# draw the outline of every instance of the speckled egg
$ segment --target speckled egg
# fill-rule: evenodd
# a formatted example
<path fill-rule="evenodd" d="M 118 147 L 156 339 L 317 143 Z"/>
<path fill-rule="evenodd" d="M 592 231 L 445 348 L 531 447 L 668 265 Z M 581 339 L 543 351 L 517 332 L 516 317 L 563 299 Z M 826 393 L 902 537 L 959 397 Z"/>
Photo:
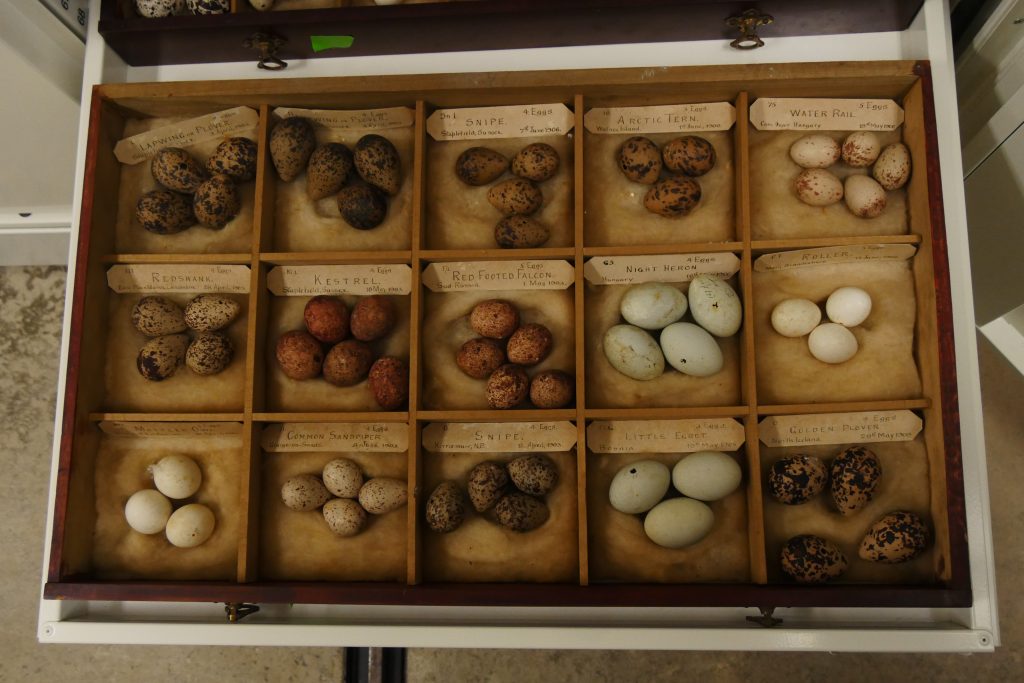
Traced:
<path fill-rule="evenodd" d="M 542 526 L 550 518 L 550 512 L 546 504 L 541 500 L 519 492 L 511 492 L 500 499 L 495 506 L 496 518 L 500 524 L 513 531 L 524 533 L 534 530 Z"/>
<path fill-rule="evenodd" d="M 465 499 L 461 490 L 454 481 L 445 481 L 438 485 L 428 497 L 425 507 L 425 518 L 428 528 L 437 533 L 449 533 L 455 530 L 463 523 L 466 513 Z"/>
<path fill-rule="evenodd" d="M 270 10 L 273 6 L 275 0 L 248 0 L 249 4 L 258 11 L 266 11 Z"/>
<path fill-rule="evenodd" d="M 143 228 L 156 234 L 166 235 L 178 233 L 191 227 L 197 223 L 193 210 L 191 198 L 185 195 L 166 190 L 154 190 L 143 195 L 136 204 L 136 217 Z"/>
<path fill-rule="evenodd" d="M 542 372 L 534 376 L 530 383 L 529 397 L 535 408 L 548 409 L 555 409 L 569 406 L 573 401 L 575 393 L 575 379 L 566 373 L 555 370 Z"/>
<path fill-rule="evenodd" d="M 187 498 L 195 494 L 200 488 L 202 481 L 202 473 L 197 463 L 192 459 L 184 455 L 176 454 L 163 457 L 147 469 L 150 474 L 158 491 L 170 499 L 179 500 Z"/>
<path fill-rule="evenodd" d="M 250 181 L 256 177 L 258 149 L 256 142 L 244 137 L 234 137 L 220 143 L 212 155 L 207 160 L 207 170 L 212 174 L 226 174 L 239 183 Z"/>
<path fill-rule="evenodd" d="M 406 482 L 398 479 L 382 477 L 376 477 L 368 480 L 361 488 L 358 495 L 359 504 L 370 514 L 380 515 L 398 509 L 406 504 L 408 494 Z"/>
<path fill-rule="evenodd" d="M 510 482 L 507 469 L 503 464 L 492 461 L 484 461 L 473 467 L 468 474 L 467 487 L 469 498 L 474 509 L 479 512 L 483 512 L 494 506 L 507 490 Z"/>
<path fill-rule="evenodd" d="M 365 528 L 367 520 L 367 512 L 354 500 L 343 498 L 337 498 L 329 501 L 323 506 L 322 513 L 327 524 L 333 533 L 343 538 L 357 535 Z"/>
<path fill-rule="evenodd" d="M 520 150 L 511 160 L 511 172 L 517 176 L 537 182 L 541 182 L 549 179 L 555 175 L 558 169 L 560 160 L 558 153 L 551 145 L 544 143 L 533 143 Z"/>
<path fill-rule="evenodd" d="M 392 143 L 381 135 L 371 134 L 363 137 L 356 143 L 353 157 L 355 167 L 359 175 L 363 180 L 391 196 L 396 195 L 401 187 L 402 177 L 401 161 L 398 152 Z"/>
<path fill-rule="evenodd" d="M 664 217 L 671 218 L 684 216 L 692 212 L 698 205 L 702 195 L 701 188 L 698 182 L 688 177 L 674 177 L 663 180 L 655 185 L 645 194 L 644 205 L 647 210 Z"/>
<path fill-rule="evenodd" d="M 193 372 L 199 375 L 213 375 L 221 372 L 229 366 L 233 358 L 234 348 L 229 338 L 220 332 L 202 332 L 196 336 L 187 349 L 185 361 L 188 368 Z"/>
<path fill-rule="evenodd" d="M 201 225 L 213 229 L 222 229 L 238 214 L 241 208 L 241 202 L 235 184 L 228 175 L 218 174 L 200 184 L 193 197 L 193 211 L 197 220 Z"/>
<path fill-rule="evenodd" d="M 821 311 L 818 305 L 809 299 L 785 299 L 774 307 L 771 314 L 771 325 L 776 332 L 785 337 L 795 338 L 807 335 L 817 327 L 821 320 Z"/>
<path fill-rule="evenodd" d="M 494 234 L 496 243 L 502 248 L 537 248 L 546 243 L 550 237 L 550 232 L 547 227 L 530 217 L 515 214 L 500 219 L 496 225 Z"/>
<path fill-rule="evenodd" d="M 665 167 L 674 172 L 693 177 L 701 176 L 712 170 L 716 162 L 716 154 L 714 146 L 706 139 L 696 136 L 684 136 L 670 141 L 662 146 L 662 155 Z"/>
<path fill-rule="evenodd" d="M 818 207 L 828 206 L 836 203 L 843 198 L 844 190 L 842 182 L 834 175 L 826 170 L 818 168 L 809 168 L 799 173 L 796 178 L 794 186 L 797 197 L 802 202 L 808 205 Z"/>
<path fill-rule="evenodd" d="M 389 334 L 395 327 L 397 315 L 393 301 L 387 297 L 374 295 L 360 298 L 353 308 L 349 322 L 352 335 L 357 339 L 367 342 L 378 340 Z"/>
<path fill-rule="evenodd" d="M 154 179 L 164 187 L 175 192 L 188 193 L 193 193 L 207 177 L 206 172 L 186 150 L 179 148 L 163 148 L 156 153 L 151 162 L 151 172 Z"/>
<path fill-rule="evenodd" d="M 844 140 L 841 151 L 841 155 L 844 162 L 851 167 L 860 168 L 870 166 L 878 157 L 881 150 L 880 141 L 875 133 L 868 131 L 858 131 L 852 133 Z"/>
<path fill-rule="evenodd" d="M 187 329 L 186 321 L 182 309 L 174 302 L 164 297 L 158 296 L 147 296 L 140 299 L 133 308 L 130 315 L 131 323 L 138 331 L 147 336 L 154 337 L 183 332 Z"/>
<path fill-rule="evenodd" d="M 315 134 L 312 123 L 307 119 L 300 117 L 292 117 L 279 121 L 271 131 L 269 147 L 272 162 L 281 180 L 287 182 L 294 180 L 307 166 L 308 161 L 316 146 Z"/>
<path fill-rule="evenodd" d="M 629 180 L 644 184 L 654 184 L 660 176 L 663 165 L 662 156 L 658 146 L 652 141 L 645 137 L 637 136 L 626 140 L 620 148 L 617 157 L 618 167 Z"/>
<path fill-rule="evenodd" d="M 506 352 L 509 362 L 521 365 L 532 366 L 542 362 L 549 354 L 553 345 L 553 337 L 548 327 L 535 323 L 530 323 L 521 326 L 513 332 L 507 343 Z"/>
<path fill-rule="evenodd" d="M 792 144 L 789 150 L 790 157 L 796 164 L 804 168 L 826 168 L 834 164 L 841 158 L 841 148 L 838 142 L 830 136 L 822 134 L 814 134 L 802 137 Z"/>
<path fill-rule="evenodd" d="M 884 516 L 872 525 L 859 546 L 858 554 L 862 559 L 874 562 L 889 564 L 897 564 L 909 561 L 921 555 L 928 546 L 929 532 L 923 520 L 915 514 L 907 511 L 895 511 Z"/>
<path fill-rule="evenodd" d="M 646 330 L 659 330 L 681 319 L 688 309 L 687 297 L 682 291 L 668 284 L 656 282 L 648 282 L 631 286 L 625 293 L 620 302 L 620 312 L 626 322 Z"/>
<path fill-rule="evenodd" d="M 615 325 L 605 333 L 602 345 L 605 356 L 614 369 L 632 379 L 644 381 L 655 379 L 663 374 L 665 367 L 665 358 L 657 342 L 644 330 L 632 325 Z"/>
<path fill-rule="evenodd" d="M 690 282 L 687 294 L 689 309 L 694 320 L 703 328 L 717 337 L 729 337 L 737 332 L 742 322 L 742 304 L 736 292 L 726 281 L 710 275 L 699 275 Z"/>
<path fill-rule="evenodd" d="M 817 457 L 805 455 L 795 455 L 778 460 L 772 464 L 768 476 L 768 491 L 775 500 L 787 505 L 797 505 L 805 503 L 822 492 L 828 481 L 828 471 L 824 463 Z"/>
<path fill-rule="evenodd" d="M 911 168 L 911 160 L 908 148 L 901 143 L 895 143 L 884 148 L 878 158 L 872 170 L 873 178 L 885 189 L 891 191 L 896 190 L 904 186 L 909 179 Z"/>
<path fill-rule="evenodd" d="M 187 334 L 172 334 L 157 337 L 150 340 L 142 347 L 137 357 L 136 364 L 138 371 L 145 379 L 153 381 L 161 381 L 171 377 L 184 362 L 186 352 L 190 341 Z"/>
<path fill-rule="evenodd" d="M 487 194 L 487 199 L 490 204 L 504 215 L 508 216 L 513 214 L 528 215 L 535 213 L 541 206 L 543 202 L 543 196 L 541 190 L 529 180 L 515 178 L 500 183 L 491 187 Z"/>
<path fill-rule="evenodd" d="M 408 365 L 401 359 L 389 356 L 385 356 L 377 360 L 371 368 L 368 377 L 368 385 L 375 400 L 383 410 L 396 410 L 405 406 L 408 396 L 409 374 Z"/>
<path fill-rule="evenodd" d="M 558 482 L 558 468 L 548 455 L 540 454 L 529 454 L 517 458 L 510 462 L 507 467 L 509 475 L 514 485 L 521 491 L 530 495 L 541 496 L 545 495 L 555 488 Z"/>
<path fill-rule="evenodd" d="M 486 397 L 489 407 L 496 409 L 510 409 L 522 404 L 527 398 L 529 387 L 529 379 L 527 373 L 520 365 L 506 364 L 495 370 L 487 380 L 486 389 Z"/>
<path fill-rule="evenodd" d="M 306 192 L 308 197 L 313 200 L 318 200 L 329 196 L 338 193 L 344 185 L 354 167 L 354 159 L 351 150 L 343 144 L 331 142 L 317 147 L 311 155 L 307 163 L 306 184 Z"/>
<path fill-rule="evenodd" d="M 191 329 L 202 332 L 219 330 L 227 326 L 235 320 L 241 309 L 240 304 L 232 298 L 223 295 L 213 294 L 201 294 L 192 299 L 186 306 L 184 313 L 184 321 Z"/>
<path fill-rule="evenodd" d="M 493 299 L 480 302 L 474 306 L 469 315 L 469 322 L 472 329 L 481 336 L 493 339 L 503 339 L 509 337 L 519 325 L 519 313 L 515 306 L 508 301 Z"/>
<path fill-rule="evenodd" d="M 189 548 L 196 547 L 206 542 L 213 534 L 216 524 L 215 516 L 207 506 L 197 503 L 193 503 L 182 507 L 172 513 L 165 528 L 165 535 L 168 541 L 173 545 L 180 548 Z"/>
<path fill-rule="evenodd" d="M 864 508 L 871 501 L 882 475 L 882 468 L 877 456 L 870 450 L 862 446 L 852 446 L 841 452 L 833 461 L 830 468 L 831 494 L 835 506 L 842 515 L 848 516 Z"/>
<path fill-rule="evenodd" d="M 311 298 L 304 307 L 303 317 L 306 328 L 313 337 L 322 342 L 332 344 L 344 340 L 349 334 L 349 310 L 343 301 L 337 297 L 326 295 L 319 295 Z"/>
<path fill-rule="evenodd" d="M 707 502 L 717 501 L 729 495 L 739 487 L 742 479 L 742 471 L 736 459 L 721 451 L 697 451 L 684 456 L 674 467 L 672 471 L 673 486 L 686 497 Z"/>
<path fill-rule="evenodd" d="M 335 386 L 346 387 L 355 385 L 367 378 L 370 369 L 375 359 L 373 349 L 365 343 L 354 339 L 349 339 L 334 345 L 325 356 L 322 369 L 324 379 L 329 383 Z"/>
<path fill-rule="evenodd" d="M 291 510 L 302 512 L 316 510 L 326 503 L 331 497 L 329 492 L 318 477 L 304 473 L 286 480 L 282 486 L 281 493 L 282 502 Z"/>
<path fill-rule="evenodd" d="M 611 482 L 608 493 L 610 505 L 618 511 L 628 514 L 638 514 L 646 512 L 659 503 L 668 491 L 671 479 L 669 468 L 661 462 L 650 460 L 641 460 L 629 464 L 618 470 Z"/>
<path fill-rule="evenodd" d="M 480 186 L 488 184 L 500 177 L 508 168 L 510 162 L 506 157 L 494 150 L 484 147 L 473 147 L 464 151 L 457 159 L 455 165 L 455 174 L 458 179 L 471 186 Z"/>
<path fill-rule="evenodd" d="M 230 10 L 230 0 L 186 0 L 187 7 L 192 14 L 199 15 L 211 15 L 228 13 Z"/>
<path fill-rule="evenodd" d="M 499 367 L 507 362 L 503 345 L 496 340 L 487 338 L 475 338 L 469 340 L 462 345 L 456 355 L 456 364 L 465 374 L 475 379 L 485 379 Z"/>
<path fill-rule="evenodd" d="M 322 481 L 330 493 L 341 498 L 355 499 L 364 482 L 362 471 L 357 463 L 349 459 L 339 458 L 326 463 L 322 472 Z"/>
<path fill-rule="evenodd" d="M 699 542 L 711 531 L 714 525 L 714 514 L 710 507 L 703 502 L 687 498 L 671 498 L 658 504 L 648 512 L 644 520 L 644 530 L 649 539 L 659 546 L 672 549 L 683 548 Z"/>
<path fill-rule="evenodd" d="M 799 583 L 812 584 L 823 583 L 841 576 L 847 570 L 848 562 L 845 556 L 836 544 L 819 536 L 809 535 L 801 535 L 789 539 L 783 546 L 781 554 L 781 564 L 783 572 Z"/>
<path fill-rule="evenodd" d="M 182 13 L 185 8 L 185 0 L 135 0 L 135 6 L 139 15 L 146 18 L 159 18 Z"/>
<path fill-rule="evenodd" d="M 337 196 L 339 211 L 344 221 L 351 227 L 361 230 L 370 230 L 380 225 L 386 219 L 388 207 L 386 198 L 379 190 L 365 183 L 359 182 L 348 185 L 340 190 Z"/>
<path fill-rule="evenodd" d="M 696 377 L 707 377 L 718 373 L 724 366 L 724 358 L 720 348 L 714 338 L 700 326 L 684 322 L 676 322 L 662 330 L 660 340 L 661 348 L 667 362 L 679 372 Z"/>
<path fill-rule="evenodd" d="M 275 347 L 275 357 L 282 372 L 291 379 L 298 380 L 304 380 L 316 377 L 320 374 L 324 358 L 324 354 L 322 346 L 314 337 L 304 330 L 287 331 L 279 337 Z"/>
<path fill-rule="evenodd" d="M 887 204 L 887 198 L 884 188 L 871 177 L 864 175 L 854 175 L 847 178 L 844 188 L 844 195 L 846 204 L 849 210 L 855 215 L 862 218 L 875 218 L 883 213 Z"/>

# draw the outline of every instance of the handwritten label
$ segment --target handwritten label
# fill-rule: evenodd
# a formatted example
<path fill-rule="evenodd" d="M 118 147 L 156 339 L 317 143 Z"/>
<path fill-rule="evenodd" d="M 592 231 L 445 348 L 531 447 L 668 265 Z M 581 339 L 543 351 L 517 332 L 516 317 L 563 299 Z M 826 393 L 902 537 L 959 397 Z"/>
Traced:
<path fill-rule="evenodd" d="M 694 452 L 704 450 L 735 451 L 745 442 L 745 432 L 741 423 L 731 418 L 717 419 L 693 419 L 637 421 L 594 421 L 587 427 L 587 447 L 595 453 L 644 453 L 667 452 Z"/>
<path fill-rule="evenodd" d="M 115 146 L 114 151 L 115 157 L 122 163 L 136 165 L 150 158 L 163 147 L 185 147 L 222 137 L 227 137 L 250 130 L 258 125 L 259 117 L 257 112 L 249 107 L 241 106 L 150 130 L 121 140 Z"/>
<path fill-rule="evenodd" d="M 698 275 L 709 274 L 724 279 L 729 278 L 740 269 L 740 259 L 732 252 L 695 254 L 606 257 L 593 257 L 584 264 L 584 277 L 593 284 L 633 284 L 647 282 L 688 282 Z"/>
<path fill-rule="evenodd" d="M 736 109 L 726 102 L 655 106 L 610 108 L 593 108 L 584 115 L 584 126 L 590 133 L 601 134 L 656 133 L 710 131 L 722 131 L 730 129 L 736 120 Z"/>
<path fill-rule="evenodd" d="M 422 446 L 430 452 L 519 452 L 542 451 L 557 452 L 570 450 L 577 442 L 577 427 L 568 421 L 564 422 L 448 423 L 431 423 L 424 428 L 422 434 Z"/>
<path fill-rule="evenodd" d="M 753 267 L 756 272 L 769 272 L 816 264 L 873 261 L 904 261 L 913 257 L 916 252 L 916 246 L 895 244 L 893 245 L 860 245 L 819 248 L 780 252 L 762 255 L 754 261 Z"/>
<path fill-rule="evenodd" d="M 922 428 L 922 420 L 910 410 L 896 410 L 829 414 L 774 416 L 765 418 L 759 425 L 759 437 L 762 442 L 771 447 L 823 444 L 840 444 L 909 441 L 915 438 Z"/>
<path fill-rule="evenodd" d="M 101 421 L 98 426 L 104 433 L 115 436 L 178 437 L 232 435 L 241 434 L 243 424 L 235 422 L 136 422 L 114 421 Z"/>
<path fill-rule="evenodd" d="M 267 426 L 262 432 L 261 445 L 264 451 L 275 452 L 335 451 L 344 452 L 404 452 L 408 450 L 408 426 L 403 423 L 280 423 Z"/>
<path fill-rule="evenodd" d="M 428 132 L 434 140 L 441 141 L 495 138 L 511 138 L 550 135 L 563 135 L 573 128 L 575 121 L 574 113 L 561 103 L 475 108 L 445 109 L 436 110 L 427 120 L 426 125 Z"/>
<path fill-rule="evenodd" d="M 424 269 L 422 277 L 423 284 L 432 291 L 439 292 L 481 290 L 549 290 L 566 289 L 575 282 L 575 274 L 573 265 L 563 260 L 530 260 L 526 261 L 491 261 L 435 263 Z"/>
<path fill-rule="evenodd" d="M 175 293 L 248 293 L 250 288 L 250 267 L 242 265 L 170 264 L 113 265 L 107 272 L 108 286 L 117 293 L 139 293 L 152 292 Z"/>
<path fill-rule="evenodd" d="M 287 107 L 277 107 L 273 113 L 282 118 L 288 118 L 297 116 L 306 118 L 326 127 L 369 130 L 380 130 L 413 126 L 414 120 L 414 111 L 407 107 L 399 107 L 363 110 L 328 110 L 306 109 Z"/>
<path fill-rule="evenodd" d="M 750 106 L 750 122 L 759 130 L 860 130 L 885 131 L 897 129 L 904 121 L 904 110 L 892 100 L 852 99 L 776 98 L 759 98 Z"/>
<path fill-rule="evenodd" d="M 308 296 L 322 294 L 391 295 L 405 295 L 411 292 L 412 270 L 407 264 L 384 264 L 378 265 L 279 266 L 271 269 L 267 277 L 267 287 L 276 296 Z"/>

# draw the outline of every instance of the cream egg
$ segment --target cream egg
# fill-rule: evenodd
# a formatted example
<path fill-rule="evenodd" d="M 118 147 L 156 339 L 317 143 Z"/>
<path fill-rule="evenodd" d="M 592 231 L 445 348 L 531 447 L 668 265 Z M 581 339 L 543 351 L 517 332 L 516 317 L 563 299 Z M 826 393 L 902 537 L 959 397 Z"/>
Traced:
<path fill-rule="evenodd" d="M 214 515 L 209 508 L 201 504 L 190 504 L 176 510 L 168 519 L 165 531 L 166 538 L 172 545 L 182 548 L 189 548 L 198 546 L 207 541 L 213 533 L 216 524 Z"/>
<path fill-rule="evenodd" d="M 150 473 L 158 490 L 167 497 L 173 499 L 185 499 L 197 492 L 202 482 L 202 474 L 200 468 L 192 459 L 182 455 L 171 455 L 163 458 L 149 468 Z"/>
<path fill-rule="evenodd" d="M 811 354 L 820 361 L 831 364 L 843 363 L 853 357 L 858 352 L 858 343 L 856 338 L 850 330 L 844 326 L 836 323 L 824 323 L 815 328 L 808 337 L 808 347 Z"/>
<path fill-rule="evenodd" d="M 852 213 L 862 218 L 874 218 L 882 214 L 886 208 L 887 200 L 884 188 L 872 178 L 865 175 L 854 175 L 847 178 L 844 188 L 844 194 L 846 205 Z"/>
<path fill-rule="evenodd" d="M 603 350 L 608 361 L 617 371 L 633 379 L 644 381 L 656 378 L 663 374 L 665 365 L 665 358 L 657 342 L 645 331 L 633 325 L 615 325 L 606 332 L 603 341 Z"/>
<path fill-rule="evenodd" d="M 680 322 L 667 326 L 661 333 L 661 348 L 668 363 L 677 370 L 690 376 L 705 377 L 718 373 L 724 367 L 724 360 L 721 350 L 713 337 L 701 327 L 690 323 Z"/>
<path fill-rule="evenodd" d="M 795 189 L 798 199 L 802 202 L 811 206 L 822 207 L 834 204 L 843 199 L 844 187 L 840 180 L 827 170 L 816 168 L 803 170 L 795 179 Z"/>
<path fill-rule="evenodd" d="M 172 512 L 172 504 L 162 493 L 153 489 L 145 489 L 137 492 L 128 499 L 125 508 L 125 517 L 128 524 L 132 529 L 140 533 L 150 535 L 163 531 Z"/>
<path fill-rule="evenodd" d="M 833 292 L 826 301 L 826 312 L 829 319 L 833 322 L 849 327 L 858 326 L 866 320 L 872 309 L 872 300 L 869 294 L 862 289 L 855 287 L 841 287 Z"/>
<path fill-rule="evenodd" d="M 646 512 L 658 504 L 668 491 L 671 476 L 668 467 L 660 462 L 652 460 L 641 460 L 625 466 L 616 473 L 609 487 L 609 503 L 618 511 L 629 514 L 637 514 Z"/>
<path fill-rule="evenodd" d="M 701 541 L 711 530 L 714 524 L 714 515 L 710 507 L 703 502 L 687 498 L 674 498 L 659 503 L 648 513 L 644 521 L 644 530 L 649 539 L 660 546 L 673 549 L 689 546 Z"/>
<path fill-rule="evenodd" d="M 647 330 L 661 329 L 683 317 L 688 307 L 687 297 L 682 291 L 668 284 L 655 282 L 649 282 L 633 286 L 624 294 L 620 304 L 620 311 L 623 317 L 628 323 Z"/>
<path fill-rule="evenodd" d="M 727 337 L 737 333 L 742 321 L 742 305 L 738 295 L 728 283 L 723 280 L 707 275 L 699 275 L 691 281 L 688 291 L 689 308 L 694 319 L 700 326 L 717 337 Z"/>
<path fill-rule="evenodd" d="M 880 142 L 876 134 L 869 131 L 857 131 L 852 133 L 844 140 L 841 152 L 843 161 L 851 167 L 860 168 L 870 166 L 878 157 L 881 150 Z"/>
<path fill-rule="evenodd" d="M 791 145 L 789 152 L 791 159 L 798 165 L 804 168 L 825 168 L 834 164 L 840 159 L 841 151 L 839 143 L 830 136 L 822 134 L 815 134 L 802 137 Z"/>
<path fill-rule="evenodd" d="M 701 451 L 689 454 L 679 461 L 672 470 L 672 484 L 679 492 L 688 497 L 707 502 L 719 500 L 729 495 L 739 487 L 742 477 L 742 471 L 736 460 L 725 453 L 717 451 Z"/>
<path fill-rule="evenodd" d="M 821 310 L 817 304 L 807 299 L 787 299 L 774 306 L 771 315 L 771 323 L 774 330 L 781 335 L 787 337 L 800 337 L 808 334 L 821 322 Z"/>
<path fill-rule="evenodd" d="M 894 143 L 884 148 L 881 153 L 872 170 L 873 177 L 884 189 L 892 191 L 903 187 L 909 179 L 911 167 L 910 153 L 907 147 L 901 143 Z"/>

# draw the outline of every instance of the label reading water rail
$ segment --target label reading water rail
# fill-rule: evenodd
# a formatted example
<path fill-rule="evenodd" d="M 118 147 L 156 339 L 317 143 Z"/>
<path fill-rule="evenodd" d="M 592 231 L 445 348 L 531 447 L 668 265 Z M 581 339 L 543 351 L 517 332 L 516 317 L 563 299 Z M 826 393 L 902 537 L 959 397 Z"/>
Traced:
<path fill-rule="evenodd" d="M 455 262 L 430 264 L 423 272 L 422 281 L 427 288 L 436 292 L 482 290 L 550 290 L 565 289 L 574 283 L 575 274 L 573 265 L 563 260 L 531 260 L 527 261 Z"/>
<path fill-rule="evenodd" d="M 584 277 L 593 284 L 633 284 L 647 282 L 689 282 L 695 277 L 702 274 L 714 275 L 723 279 L 729 278 L 740 269 L 740 260 L 734 253 L 725 252 L 696 254 L 604 257 L 593 257 L 584 264 Z"/>
<path fill-rule="evenodd" d="M 922 428 L 922 420 L 910 410 L 897 410 L 811 415 L 772 416 L 764 419 L 759 426 L 759 439 L 769 447 L 823 444 L 840 444 L 909 441 L 915 438 Z"/>
<path fill-rule="evenodd" d="M 591 109 L 584 115 L 584 125 L 589 132 L 597 134 L 657 133 L 715 131 L 730 130 L 736 119 L 735 107 L 726 102 L 638 107 L 600 108 Z"/>
<path fill-rule="evenodd" d="M 885 131 L 897 129 L 904 122 L 904 110 L 892 100 L 853 99 L 774 98 L 759 98 L 750 106 L 750 121 L 757 130 L 821 130 L 854 131 L 858 130 Z"/>
<path fill-rule="evenodd" d="M 326 110 L 279 107 L 274 110 L 275 114 L 283 119 L 297 116 L 307 118 L 325 127 L 370 130 L 380 130 L 413 126 L 414 120 L 414 110 L 407 107 L 399 107 L 363 110 Z"/>
<path fill-rule="evenodd" d="M 264 450 L 271 452 L 339 451 L 356 452 L 404 452 L 408 450 L 408 426 L 403 423 L 281 423 L 269 425 L 262 433 L 261 445 Z"/>
<path fill-rule="evenodd" d="M 587 429 L 587 447 L 595 453 L 644 453 L 667 452 L 694 452 L 703 450 L 736 451 L 745 441 L 744 427 L 737 420 L 730 418 L 716 419 L 693 419 L 637 421 L 594 421 Z"/>
<path fill-rule="evenodd" d="M 270 270 L 267 277 L 267 287 L 276 296 L 308 296 L 324 294 L 385 295 L 403 295 L 411 293 L 412 268 L 404 264 L 382 264 L 374 265 L 279 266 Z"/>
<path fill-rule="evenodd" d="M 102 431 L 110 435 L 119 436 L 176 437 L 234 435 L 241 434 L 243 424 L 234 422 L 136 422 L 114 421 L 100 421 L 99 426 Z"/>
<path fill-rule="evenodd" d="M 121 140 L 115 145 L 114 154 L 119 161 L 126 164 L 137 164 L 150 158 L 163 147 L 185 147 L 221 137 L 227 137 L 253 129 L 258 124 L 259 118 L 258 113 L 250 107 L 241 106 L 231 109 L 190 119 L 144 132 Z"/>
<path fill-rule="evenodd" d="M 172 293 L 248 293 L 250 288 L 250 267 L 242 265 L 172 264 L 113 265 L 107 272 L 108 286 L 114 291 L 120 293 L 142 293 L 149 292 Z"/>
<path fill-rule="evenodd" d="M 521 452 L 542 451 L 557 452 L 570 450 L 577 442 L 577 427 L 568 421 L 564 422 L 496 423 L 431 423 L 422 430 L 422 446 L 430 452 Z"/>
<path fill-rule="evenodd" d="M 753 267 L 756 272 L 768 272 L 815 264 L 861 262 L 866 261 L 904 261 L 913 257 L 916 252 L 916 247 L 912 245 L 895 244 L 891 245 L 858 245 L 818 248 L 765 254 L 754 261 Z"/>
<path fill-rule="evenodd" d="M 549 135 L 563 135 L 573 128 L 575 120 L 574 113 L 561 103 L 474 108 L 440 109 L 431 114 L 426 123 L 427 130 L 433 139 L 438 141 L 501 138 L 531 137 Z"/>

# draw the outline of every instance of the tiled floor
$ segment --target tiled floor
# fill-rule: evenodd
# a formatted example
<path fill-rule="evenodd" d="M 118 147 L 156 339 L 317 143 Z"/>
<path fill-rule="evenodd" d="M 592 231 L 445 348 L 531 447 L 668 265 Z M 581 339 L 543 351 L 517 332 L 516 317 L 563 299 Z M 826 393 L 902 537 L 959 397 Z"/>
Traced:
<path fill-rule="evenodd" d="M 0 270 L 0 419 L 7 427 L 0 440 L 0 518 L 7 522 L 0 551 L 0 584 L 4 588 L 0 609 L 0 681 L 75 681 L 79 683 L 129 681 L 342 681 L 343 659 L 339 649 L 312 648 L 41 646 L 34 639 L 42 552 L 64 281 L 64 269 L 12 268 Z M 877 681 L 1009 681 L 1024 678 L 1024 610 L 1018 597 L 1024 589 L 1024 498 L 1019 491 L 1024 482 L 1024 380 L 986 343 L 981 341 L 982 380 L 1003 645 L 995 655 L 964 656 L 783 654 L 775 653 L 709 653 L 477 650 L 410 650 L 408 668 L 409 681 L 478 681 L 526 683 L 533 681 L 634 681 L 681 680 L 741 681 L 766 680 L 850 682 Z"/>

